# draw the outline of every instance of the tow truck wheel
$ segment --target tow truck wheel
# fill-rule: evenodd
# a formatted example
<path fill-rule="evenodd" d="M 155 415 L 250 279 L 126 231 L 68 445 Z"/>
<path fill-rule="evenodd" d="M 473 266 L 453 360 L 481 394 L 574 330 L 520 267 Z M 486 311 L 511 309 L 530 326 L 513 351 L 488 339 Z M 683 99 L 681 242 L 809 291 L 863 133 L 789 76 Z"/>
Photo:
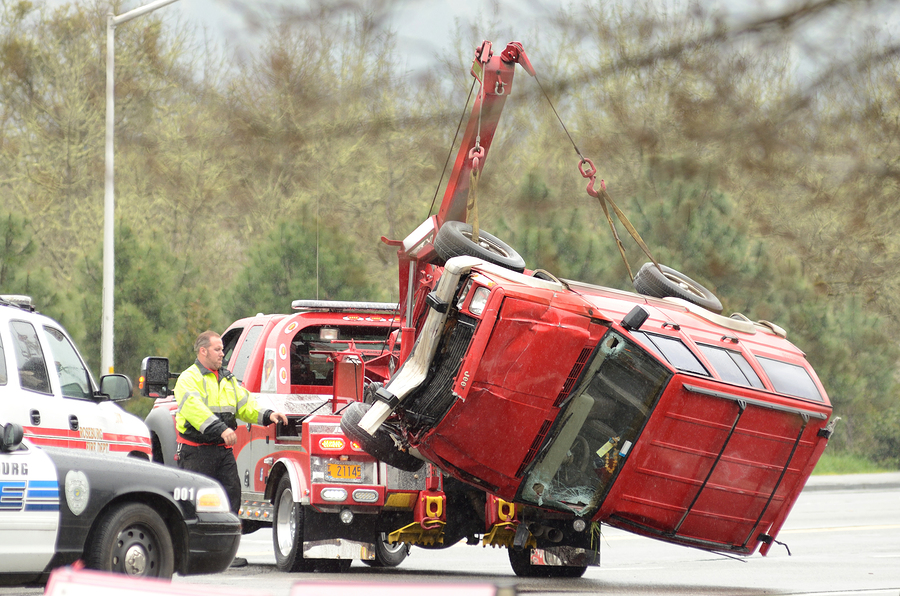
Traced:
<path fill-rule="evenodd" d="M 357 425 L 372 405 L 359 402 L 354 402 L 345 408 L 342 415 L 340 424 L 343 432 L 351 439 L 357 442 L 366 453 L 389 465 L 405 471 L 416 471 L 424 465 L 423 461 L 397 448 L 396 444 L 390 433 L 382 428 L 379 428 L 374 436 L 370 435 Z"/>
<path fill-rule="evenodd" d="M 304 559 L 302 554 L 304 509 L 299 503 L 294 502 L 291 484 L 289 476 L 285 475 L 280 480 L 276 491 L 273 530 L 273 541 L 277 570 L 289 572 L 312 571 L 312 560 Z"/>
<path fill-rule="evenodd" d="M 520 577 L 570 578 L 577 578 L 583 576 L 588 566 L 568 566 L 534 565 L 531 562 L 531 556 L 533 549 L 529 548 L 518 550 L 514 548 L 507 549 L 511 566 L 515 574 Z"/>
<path fill-rule="evenodd" d="M 129 503 L 125 502 L 115 506 L 100 520 L 95 532 L 87 544 L 85 555 L 87 568 L 141 577 L 171 578 L 174 570 L 174 551 L 170 534 L 164 521 L 152 508 L 141 503 Z"/>
<path fill-rule="evenodd" d="M 517 272 L 522 272 L 525 267 L 525 261 L 517 252 L 504 242 L 483 230 L 479 230 L 479 242 L 474 242 L 472 238 L 472 225 L 457 221 L 445 221 L 435 237 L 433 245 L 435 252 L 445 261 L 457 256 L 472 256 Z"/>
<path fill-rule="evenodd" d="M 399 543 L 390 544 L 386 533 L 381 533 L 375 543 L 375 560 L 363 560 L 363 563 L 372 567 L 395 567 L 402 563 L 409 554 L 410 548 L 409 544 Z"/>
<path fill-rule="evenodd" d="M 683 274 L 662 264 L 659 269 L 652 263 L 645 263 L 634 277 L 633 286 L 639 294 L 658 298 L 673 297 L 680 298 L 718 314 L 722 312 L 723 306 L 717 297 L 702 285 Z"/>

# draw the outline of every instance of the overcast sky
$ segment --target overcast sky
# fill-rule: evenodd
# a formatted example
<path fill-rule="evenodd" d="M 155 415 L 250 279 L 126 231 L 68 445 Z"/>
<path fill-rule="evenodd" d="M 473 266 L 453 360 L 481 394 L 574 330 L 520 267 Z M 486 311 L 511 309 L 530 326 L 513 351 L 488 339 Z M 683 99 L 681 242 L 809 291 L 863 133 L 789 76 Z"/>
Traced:
<path fill-rule="evenodd" d="M 419 69 L 434 63 L 434 55 L 458 50 L 454 41 L 458 22 L 475 24 L 483 36 L 478 39 L 488 39 L 501 48 L 509 41 L 522 41 L 527 51 L 534 33 L 558 11 L 560 4 L 571 4 L 573 0 L 351 0 L 343 3 L 390 7 L 385 25 L 396 33 L 399 58 L 409 69 Z M 160 9 L 157 14 L 166 19 L 175 19 L 207 29 L 212 40 L 236 50 L 242 47 L 253 48 L 260 42 L 248 17 L 254 14 L 263 19 L 273 19 L 281 7 L 302 11 L 313 3 L 340 6 L 343 0 L 179 0 Z M 849 40 L 860 38 L 865 27 L 873 27 L 886 31 L 900 31 L 900 2 L 882 0 L 885 8 L 876 13 L 869 10 L 866 20 L 859 17 L 862 11 L 856 10 L 851 19 L 846 15 L 835 15 L 829 24 L 819 24 L 807 41 L 818 45 L 823 53 L 839 54 L 841 46 Z M 699 0 L 705 5 L 730 15 L 732 22 L 739 22 L 765 12 L 777 11 L 787 4 L 805 3 L 810 0 Z M 655 0 L 659 5 L 682 8 L 696 0 Z M 125 0 L 122 12 L 147 4 L 153 0 Z M 43 0 L 50 4 L 61 4 L 74 0 Z M 608 3 L 632 0 L 597 0 Z"/>

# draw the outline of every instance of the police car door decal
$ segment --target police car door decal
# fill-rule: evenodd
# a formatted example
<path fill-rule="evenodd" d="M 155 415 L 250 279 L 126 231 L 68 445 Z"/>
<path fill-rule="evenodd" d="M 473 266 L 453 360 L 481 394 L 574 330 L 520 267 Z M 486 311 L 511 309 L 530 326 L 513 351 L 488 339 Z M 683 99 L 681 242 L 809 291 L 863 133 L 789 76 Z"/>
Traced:
<path fill-rule="evenodd" d="M 56 469 L 49 457 L 38 449 L 24 448 L 11 453 L 0 453 L 0 573 L 24 573 L 43 570 L 54 554 L 59 522 L 59 489 Z"/>

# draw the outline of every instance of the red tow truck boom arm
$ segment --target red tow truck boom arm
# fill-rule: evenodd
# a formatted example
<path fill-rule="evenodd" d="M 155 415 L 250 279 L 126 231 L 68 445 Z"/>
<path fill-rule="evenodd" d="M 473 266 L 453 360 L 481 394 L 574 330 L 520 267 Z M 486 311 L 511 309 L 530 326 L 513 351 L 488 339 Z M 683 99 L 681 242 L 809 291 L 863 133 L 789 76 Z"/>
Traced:
<path fill-rule="evenodd" d="M 466 206 L 472 170 L 476 168 L 480 174 L 492 142 L 507 96 L 511 93 L 516 64 L 520 64 L 532 77 L 536 74 L 520 42 L 510 42 L 504 51 L 494 56 L 490 41 L 485 41 L 476 50 L 471 73 L 481 83 L 445 192 L 436 223 L 436 230 L 447 220 L 466 222 Z"/>

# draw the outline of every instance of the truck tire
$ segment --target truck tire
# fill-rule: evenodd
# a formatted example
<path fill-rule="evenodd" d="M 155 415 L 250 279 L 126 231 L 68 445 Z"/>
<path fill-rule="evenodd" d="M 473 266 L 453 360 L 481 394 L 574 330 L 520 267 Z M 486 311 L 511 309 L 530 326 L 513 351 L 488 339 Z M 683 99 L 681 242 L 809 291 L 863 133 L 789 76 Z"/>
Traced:
<path fill-rule="evenodd" d="M 365 452 L 393 467 L 410 472 L 420 469 L 425 462 L 397 448 L 396 444 L 390 433 L 381 427 L 374 436 L 370 435 L 357 425 L 372 405 L 359 402 L 354 402 L 344 410 L 341 419 L 341 430 L 351 439 L 357 442 Z"/>
<path fill-rule="evenodd" d="M 433 243 L 435 252 L 445 261 L 457 256 L 472 256 L 517 272 L 522 272 L 525 267 L 525 261 L 517 252 L 504 242 L 483 230 L 479 230 L 479 242 L 475 243 L 472 239 L 472 226 L 463 222 L 455 221 L 446 221 L 441 227 L 436 236 Z"/>
<path fill-rule="evenodd" d="M 410 548 L 409 544 L 399 543 L 389 544 L 386 533 L 380 533 L 375 542 L 375 559 L 371 560 L 363 560 L 363 563 L 369 566 L 382 568 L 395 567 L 401 564 L 409 554 Z"/>
<path fill-rule="evenodd" d="M 511 566 L 515 574 L 519 577 L 571 578 L 578 578 L 583 576 L 588 566 L 567 566 L 533 565 L 530 560 L 533 549 L 529 548 L 519 550 L 512 548 L 507 549 Z"/>
<path fill-rule="evenodd" d="M 301 504 L 294 502 L 291 484 L 289 476 L 285 475 L 280 480 L 275 495 L 274 519 L 272 527 L 273 543 L 277 569 L 284 572 L 291 572 L 312 571 L 313 567 L 312 560 L 302 558 L 304 509 Z"/>
<path fill-rule="evenodd" d="M 635 290 L 640 294 L 657 298 L 674 297 L 683 299 L 717 314 L 722 312 L 723 306 L 717 297 L 702 285 L 683 274 L 662 264 L 659 269 L 652 263 L 645 263 L 635 276 L 633 283 Z"/>
<path fill-rule="evenodd" d="M 174 571 L 174 551 L 171 537 L 165 522 L 156 511 L 143 503 L 126 502 L 113 506 L 97 523 L 96 528 L 87 544 L 85 555 L 87 568 L 139 577 L 150 577 L 170 579 Z"/>

